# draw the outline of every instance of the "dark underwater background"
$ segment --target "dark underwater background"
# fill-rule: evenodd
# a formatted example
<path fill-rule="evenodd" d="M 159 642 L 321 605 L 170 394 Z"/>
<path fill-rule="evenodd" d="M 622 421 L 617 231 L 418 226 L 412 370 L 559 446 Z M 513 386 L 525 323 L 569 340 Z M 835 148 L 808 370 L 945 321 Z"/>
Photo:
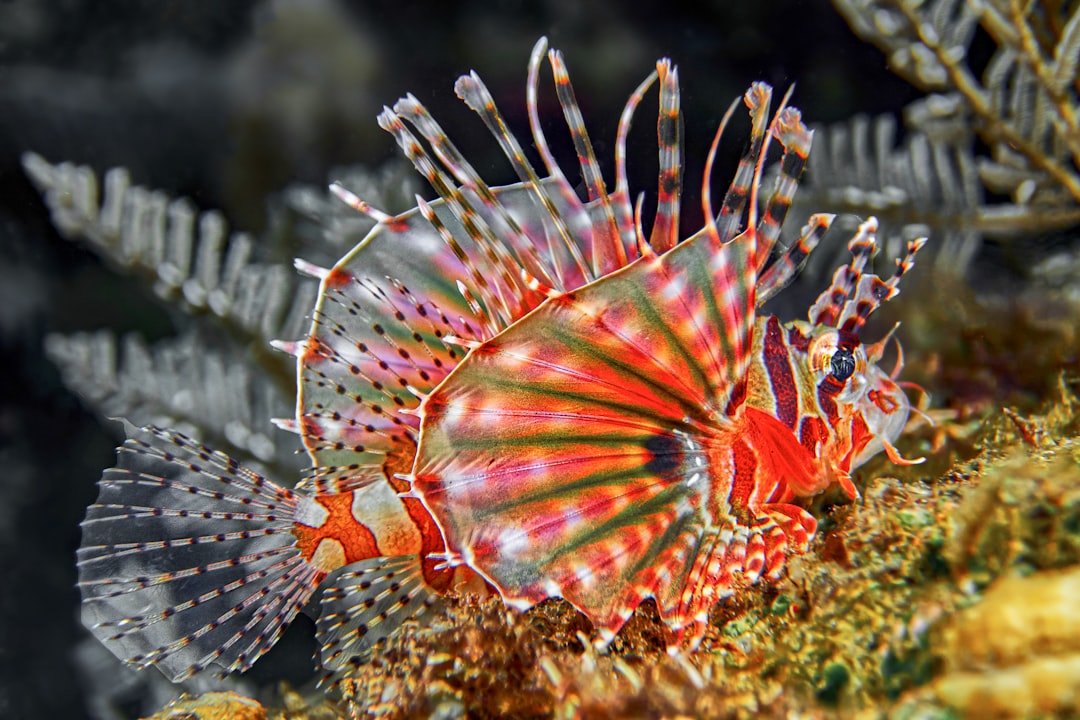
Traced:
<path fill-rule="evenodd" d="M 455 77 L 473 68 L 483 77 L 515 128 L 525 134 L 524 83 L 529 50 L 541 34 L 564 53 L 598 154 L 609 159 L 621 104 L 659 57 L 670 56 L 679 66 L 686 120 L 687 198 L 697 198 L 697 179 L 713 129 L 727 105 L 752 81 L 761 79 L 781 88 L 797 82 L 794 102 L 815 124 L 846 120 L 856 113 L 896 112 L 920 93 L 889 72 L 881 52 L 857 39 L 827 0 L 630 3 L 623 0 L 521 2 L 465 0 L 439 3 L 251 0 L 203 2 L 152 0 L 2 0 L 0 9 L 0 414 L 0 718 L 82 718 L 103 715 L 92 700 L 120 678 L 82 643 L 88 636 L 79 623 L 74 557 L 84 508 L 96 497 L 95 481 L 112 462 L 120 428 L 99 418 L 62 384 L 57 370 L 42 352 L 47 333 L 97 330 L 140 331 L 149 341 L 175 333 L 174 319 L 143 285 L 111 271 L 95 254 L 58 236 L 39 196 L 21 171 L 20 154 L 32 150 L 51 162 L 70 161 L 103 171 L 125 165 L 136 183 L 192 199 L 200 209 L 221 209 L 234 228 L 260 234 L 268 229 L 267 201 L 293 182 L 325 186 L 333 167 L 362 163 L 376 165 L 396 155 L 396 145 L 374 122 L 379 109 L 409 91 L 426 104 L 490 181 L 512 182 L 511 169 L 452 90 Z M 256 685 L 284 677 L 302 685 L 311 674 L 312 623 L 302 619 L 253 674 Z M 630 159 L 636 187 L 654 189 L 655 158 L 649 100 L 640 109 Z M 149 711 L 137 688 L 118 708 L 133 715 Z M 699 222 L 693 203 L 685 213 Z"/>

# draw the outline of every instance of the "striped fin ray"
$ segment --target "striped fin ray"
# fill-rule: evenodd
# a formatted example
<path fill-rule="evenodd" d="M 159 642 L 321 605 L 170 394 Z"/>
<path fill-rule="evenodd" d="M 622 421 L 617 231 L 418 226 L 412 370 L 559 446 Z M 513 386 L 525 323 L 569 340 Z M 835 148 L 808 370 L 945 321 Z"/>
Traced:
<path fill-rule="evenodd" d="M 454 319 L 435 301 L 416 297 L 405 282 L 395 278 L 357 275 L 341 267 L 325 279 L 311 334 L 300 353 L 300 423 L 306 446 L 319 467 L 315 475 L 323 481 L 346 476 L 362 484 L 382 477 L 386 458 L 414 445 L 413 434 L 417 421 L 406 413 L 418 405 L 417 392 L 426 393 L 444 378 L 464 354 L 461 349 L 444 342 L 445 336 L 475 338 L 478 331 L 458 314 Z M 409 260 L 402 257 L 398 270 L 408 270 Z M 379 256 L 368 256 L 374 262 Z"/>
<path fill-rule="evenodd" d="M 657 63 L 656 70 L 660 85 L 660 107 L 657 126 L 659 165 L 658 195 L 656 216 L 650 238 L 650 246 L 658 253 L 662 253 L 674 246 L 678 240 L 682 175 L 682 151 L 680 143 L 681 125 L 680 98 L 677 69 L 665 58 Z"/>
<path fill-rule="evenodd" d="M 503 326 L 501 318 L 496 312 L 498 303 L 495 296 L 496 291 L 482 271 L 479 265 L 471 261 L 458 239 L 438 216 L 431 204 L 417 196 L 418 208 L 421 214 L 435 230 L 454 254 L 468 268 L 470 285 L 460 278 L 456 281 L 458 290 L 468 306 L 479 329 L 479 333 L 469 327 L 470 320 L 463 321 L 472 334 L 478 337 L 490 337 L 497 333 Z"/>
<path fill-rule="evenodd" d="M 570 220 L 576 213 L 567 211 L 580 211 L 582 204 L 561 173 L 550 182 L 542 182 L 528 161 L 521 145 L 508 128 L 489 91 L 477 74 L 472 73 L 459 78 L 455 85 L 456 93 L 483 121 L 498 142 L 521 180 L 520 186 L 528 190 L 539 206 L 533 206 L 533 214 L 540 220 L 539 233 L 532 236 L 543 241 L 551 256 L 556 275 L 565 288 L 575 288 L 593 279 L 591 264 L 585 257 L 591 247 L 591 226 L 582 224 L 571 231 Z M 562 250 L 566 251 L 568 261 L 563 260 Z"/>
<path fill-rule="evenodd" d="M 647 246 L 640 225 L 640 208 L 630 212 L 630 195 L 627 171 L 626 150 L 627 142 L 635 111 L 646 93 L 658 79 L 658 73 L 654 70 L 639 85 L 630 96 L 625 104 L 617 127 L 615 151 L 615 162 L 616 184 L 613 194 L 616 210 L 623 213 L 617 217 L 626 254 L 629 260 L 642 255 L 640 250 L 644 248 L 651 254 L 651 248 Z M 644 195 L 638 195 L 638 206 L 644 201 Z"/>
<path fill-rule="evenodd" d="M 392 557 L 377 557 L 348 565 L 330 578 L 322 596 L 320 616 L 317 625 L 317 638 L 320 644 L 320 665 L 327 674 L 323 681 L 333 681 L 347 675 L 349 670 L 368 660 L 376 643 L 394 633 L 405 621 L 426 616 L 439 606 L 439 599 L 425 582 L 418 555 Z"/>
<path fill-rule="evenodd" d="M 849 242 L 848 249 L 852 256 L 851 262 L 838 268 L 834 274 L 831 284 L 818 298 L 809 310 L 808 317 L 811 324 L 836 327 L 841 314 L 849 298 L 859 283 L 863 270 L 876 249 L 876 234 L 878 223 L 874 216 L 860 224 L 856 233 Z"/>
<path fill-rule="evenodd" d="M 491 277 L 493 291 L 488 310 L 504 326 L 539 302 L 540 297 L 530 304 L 530 293 L 522 283 L 518 264 L 509 251 L 505 238 L 498 235 L 463 188 L 459 188 L 450 176 L 433 161 L 414 135 L 410 132 L 397 112 L 386 108 L 378 118 L 380 126 L 392 134 L 407 157 L 440 195 L 457 225 L 478 251 L 472 259 L 479 277 Z M 399 101 L 398 106 L 406 106 L 406 101 Z M 451 235 L 457 237 L 457 233 L 451 231 Z"/>
<path fill-rule="evenodd" d="M 757 290 L 757 307 L 761 306 L 791 282 L 798 274 L 806 262 L 810 254 L 816 247 L 833 222 L 835 214 L 813 214 L 802 229 L 798 240 L 789 247 L 769 266 L 763 271 L 759 279 Z"/>
<path fill-rule="evenodd" d="M 493 247 L 492 251 L 498 254 L 503 263 L 515 269 L 523 269 L 543 282 L 555 286 L 557 282 L 549 257 L 539 252 L 536 244 L 519 225 L 516 219 L 498 199 L 495 194 L 428 112 L 413 96 L 409 95 L 394 105 L 394 112 L 408 119 L 431 146 L 434 153 L 461 186 L 476 194 L 482 203 L 473 213 L 488 217 L 487 222 L 497 236 L 499 246 Z"/>
<path fill-rule="evenodd" d="M 380 221 L 370 235 L 330 271 L 316 271 L 323 280 L 312 329 L 299 354 L 300 399 L 294 427 L 298 429 L 326 487 L 350 476 L 361 476 L 360 483 L 386 475 L 387 457 L 397 458 L 411 441 L 410 421 L 399 416 L 416 408 L 416 394 L 425 395 L 456 365 L 464 351 L 442 341 L 448 334 L 469 344 L 489 338 L 540 304 L 552 292 L 571 290 L 627 264 L 637 253 L 633 214 L 625 188 L 606 193 L 561 56 L 549 52 L 558 95 L 589 186 L 590 202 L 580 200 L 555 162 L 539 125 L 536 84 L 547 44 L 542 38 L 533 49 L 529 69 L 528 97 L 533 138 L 550 175 L 540 179 L 498 111 L 488 90 L 474 73 L 458 79 L 457 92 L 491 130 L 523 182 L 502 188 L 490 188 L 422 105 L 410 95 L 383 112 L 379 119 L 441 198 L 394 217 L 373 211 L 342 188 L 341 196 Z M 624 141 L 636 101 L 632 99 L 619 122 Z M 410 288 L 415 297 L 403 304 L 395 291 L 397 285 Z M 666 95 L 671 97 L 673 77 L 666 78 Z M 638 88 L 638 101 L 649 82 Z"/>
<path fill-rule="evenodd" d="M 627 172 L 626 151 L 628 137 L 634 114 L 645 94 L 658 79 L 658 71 L 653 71 L 644 79 L 630 96 L 625 104 L 617 129 L 615 152 L 616 184 L 614 193 L 629 199 L 629 184 Z M 628 241 L 632 248 L 635 240 L 632 236 Z"/>
<path fill-rule="evenodd" d="M 675 642 L 687 640 L 695 647 L 703 638 L 708 622 L 709 611 L 716 602 L 734 593 L 736 589 L 751 584 L 764 575 L 773 580 L 779 578 L 785 566 L 788 552 L 805 552 L 816 530 L 816 520 L 804 510 L 794 505 L 767 503 L 756 507 L 757 513 L 750 524 L 733 515 L 726 517 L 723 523 L 709 529 L 703 536 L 684 585 L 671 585 L 657 598 L 663 618 L 678 619 Z"/>
<path fill-rule="evenodd" d="M 561 54 L 556 52 L 548 53 L 547 39 L 542 37 L 534 46 L 530 57 L 527 86 L 527 108 L 534 145 L 541 157 L 552 181 L 551 187 L 571 206 L 581 203 L 550 150 L 540 120 L 538 87 L 540 66 L 546 54 L 551 63 L 557 91 L 581 165 L 583 177 L 590 177 L 590 201 L 583 206 L 591 219 L 591 225 L 602 238 L 582 237 L 582 251 L 587 253 L 594 273 L 599 277 L 627 264 L 638 256 L 638 248 L 626 171 L 626 142 L 635 109 L 656 79 L 656 72 L 651 73 L 629 97 L 619 120 L 616 143 L 616 183 L 614 191 L 602 199 L 606 191 L 593 160 L 588 159 L 591 153 L 579 107 L 573 95 Z M 504 151 L 510 151 L 512 163 L 523 160 L 508 142 L 503 144 Z M 524 182 L 528 176 L 522 169 L 517 173 Z M 573 289 L 578 285 L 564 286 L 559 289 Z"/>
<path fill-rule="evenodd" d="M 739 162 L 734 178 L 725 195 L 716 222 L 720 242 L 727 242 L 734 238 L 742 224 L 742 217 L 748 201 L 755 188 L 756 175 L 760 157 L 767 141 L 768 117 L 772 94 L 772 88 L 764 82 L 754 82 L 744 95 L 744 101 L 750 112 L 752 122 L 751 135 L 745 151 Z"/>
<path fill-rule="evenodd" d="M 843 331 L 857 334 L 871 314 L 883 303 L 899 294 L 899 281 L 914 264 L 914 257 L 927 241 L 925 237 L 908 242 L 907 251 L 904 257 L 896 259 L 896 271 L 888 280 L 884 281 L 874 274 L 862 275 L 851 299 L 846 303 L 837 324 Z"/>
<path fill-rule="evenodd" d="M 600 277 L 627 264 L 628 260 L 614 206 L 605 186 L 561 53 L 552 49 L 548 54 L 555 82 L 557 93 L 578 157 L 588 194 L 589 204 L 595 208 L 589 252 L 594 277 Z M 625 197 L 623 201 L 624 215 L 628 204 Z"/>
<path fill-rule="evenodd" d="M 293 493 L 248 470 L 226 456 L 203 447 L 183 435 L 149 427 L 139 430 L 128 426 L 129 438 L 119 450 L 117 466 L 104 473 L 97 502 L 88 508 L 78 560 L 83 622 L 118 658 L 141 667 L 155 665 L 174 681 L 185 679 L 214 663 L 230 671 L 245 670 L 274 643 L 315 589 L 322 574 L 300 557 L 291 531 L 298 498 Z"/>
<path fill-rule="evenodd" d="M 761 264 L 767 260 L 779 238 L 781 228 L 789 210 L 805 168 L 811 147 L 813 134 L 802 122 L 800 112 L 794 108 L 784 106 L 775 119 L 771 131 L 774 137 L 779 140 L 783 148 L 780 164 L 780 173 L 776 180 L 775 186 L 762 215 L 759 231 L 759 256 Z"/>
<path fill-rule="evenodd" d="M 549 177 L 541 179 L 529 162 L 520 143 L 508 128 L 489 91 L 475 72 L 459 78 L 455 88 L 460 98 L 479 115 L 497 140 L 521 181 L 520 186 L 531 191 L 535 203 L 531 213 L 517 214 L 529 239 L 543 250 L 541 254 L 551 269 L 548 277 L 559 281 L 546 283 L 557 290 L 570 290 L 625 265 L 637 256 L 631 204 L 625 183 L 610 194 L 606 189 L 561 54 L 554 50 L 548 51 L 546 38 L 541 38 L 534 47 L 530 58 L 527 91 L 527 105 L 534 144 L 543 161 Z M 588 194 L 588 202 L 581 201 L 552 154 L 539 120 L 538 97 L 539 68 L 546 53 L 551 65 L 557 94 L 579 161 Z M 652 75 L 631 97 L 619 122 L 619 136 L 624 147 L 633 110 L 652 81 Z M 625 178 L 625 157 L 621 173 Z"/>
<path fill-rule="evenodd" d="M 752 300 L 745 282 L 753 276 L 751 243 L 731 243 L 718 251 L 704 238 L 678 245 L 664 255 L 644 259 L 580 290 L 553 299 L 472 353 L 422 405 L 422 436 L 411 484 L 443 528 L 450 554 L 484 575 L 511 602 L 526 605 L 560 594 L 588 614 L 608 640 L 643 597 L 654 594 L 661 583 L 679 583 L 715 508 L 708 508 L 709 444 L 730 425 L 725 410 L 749 348 L 747 320 L 752 321 Z"/>
<path fill-rule="evenodd" d="M 567 197 L 577 198 L 577 196 L 551 151 L 541 124 L 539 106 L 539 79 L 540 67 L 548 51 L 547 37 L 541 36 L 532 48 L 528 65 L 526 89 L 526 105 L 534 147 L 540 155 L 550 178 L 556 181 L 556 185 L 560 193 Z M 528 176 L 528 163 L 523 154 L 511 152 L 507 155 L 523 183 Z M 510 143 L 500 144 L 505 152 L 512 149 Z"/>

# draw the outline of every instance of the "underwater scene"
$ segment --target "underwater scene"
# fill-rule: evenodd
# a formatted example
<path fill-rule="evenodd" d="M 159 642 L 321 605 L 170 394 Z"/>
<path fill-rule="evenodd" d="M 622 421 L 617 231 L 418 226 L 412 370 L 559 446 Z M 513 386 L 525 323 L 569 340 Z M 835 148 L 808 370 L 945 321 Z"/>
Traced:
<path fill-rule="evenodd" d="M 13 0 L 0 6 L 0 183 L 0 335 L 7 361 L 0 414 L 0 558 L 6 579 L 0 623 L 0 717 L 262 719 L 444 718 L 1080 718 L 1080 3 L 1073 0 L 810 0 L 794 3 L 414 3 L 254 0 L 227 4 Z"/>

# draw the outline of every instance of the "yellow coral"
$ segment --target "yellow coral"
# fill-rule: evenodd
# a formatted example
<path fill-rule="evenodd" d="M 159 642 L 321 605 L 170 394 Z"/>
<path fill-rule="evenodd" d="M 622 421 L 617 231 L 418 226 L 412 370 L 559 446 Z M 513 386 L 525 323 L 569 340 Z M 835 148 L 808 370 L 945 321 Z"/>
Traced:
<path fill-rule="evenodd" d="M 1077 608 L 1080 595 L 1080 566 L 1063 571 L 1048 571 L 1024 578 L 1012 577 L 1001 580 L 990 589 L 982 602 L 959 613 L 937 634 L 939 647 L 947 672 L 914 698 L 915 702 L 929 700 L 963 712 L 965 716 L 1019 718 L 1050 715 L 1070 716 L 1080 712 L 1080 613 Z"/>
<path fill-rule="evenodd" d="M 266 710 L 255 700 L 230 692 L 214 692 L 195 697 L 184 696 L 168 705 L 148 720 L 266 720 L 267 716 Z"/>

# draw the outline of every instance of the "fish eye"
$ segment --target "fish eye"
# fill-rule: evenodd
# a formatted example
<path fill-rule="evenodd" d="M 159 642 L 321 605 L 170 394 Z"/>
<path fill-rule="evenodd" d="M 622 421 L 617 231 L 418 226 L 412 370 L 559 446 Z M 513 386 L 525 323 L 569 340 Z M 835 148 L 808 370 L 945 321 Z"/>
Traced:
<path fill-rule="evenodd" d="M 832 375 L 838 382 L 844 382 L 850 378 L 854 373 L 856 368 L 856 361 L 850 348 L 841 346 L 837 348 L 830 361 Z"/>

